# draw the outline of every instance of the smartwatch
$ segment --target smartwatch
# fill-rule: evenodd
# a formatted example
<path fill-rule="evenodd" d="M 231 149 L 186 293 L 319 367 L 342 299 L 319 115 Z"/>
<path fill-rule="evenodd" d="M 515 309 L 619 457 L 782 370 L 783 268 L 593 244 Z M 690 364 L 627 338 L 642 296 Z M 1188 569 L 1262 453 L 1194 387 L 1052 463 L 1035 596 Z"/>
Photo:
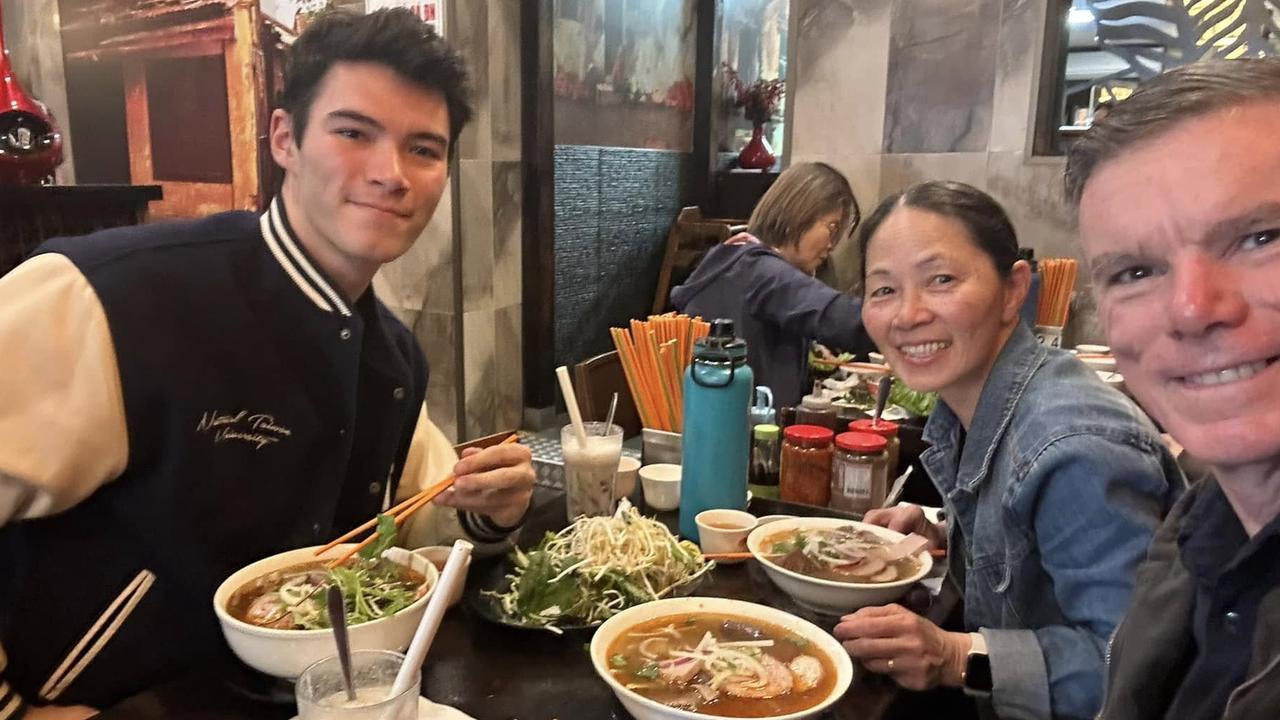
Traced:
<path fill-rule="evenodd" d="M 980 632 L 970 633 L 972 641 L 971 647 L 967 655 L 964 672 L 962 678 L 964 692 L 968 695 L 976 697 L 989 698 L 993 689 L 993 679 L 990 662 L 985 639 Z"/>

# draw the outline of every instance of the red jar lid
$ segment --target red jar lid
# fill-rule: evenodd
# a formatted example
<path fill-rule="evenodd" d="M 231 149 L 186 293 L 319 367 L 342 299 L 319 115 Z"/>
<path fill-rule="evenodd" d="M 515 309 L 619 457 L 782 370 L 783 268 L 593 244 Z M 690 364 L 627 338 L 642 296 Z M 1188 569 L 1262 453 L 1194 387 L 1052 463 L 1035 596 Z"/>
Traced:
<path fill-rule="evenodd" d="M 808 446 L 830 444 L 835 434 L 831 429 L 819 426 L 802 424 L 789 426 L 784 430 L 785 439 Z"/>
<path fill-rule="evenodd" d="M 836 445 L 844 450 L 861 453 L 878 453 L 884 451 L 887 446 L 887 440 L 880 435 L 858 432 L 847 432 L 839 435 L 835 438 Z"/>
<path fill-rule="evenodd" d="M 852 432 L 869 433 L 881 436 L 885 438 L 892 438 L 898 436 L 899 426 L 897 423 L 885 420 L 876 421 L 870 418 L 864 418 L 849 422 L 848 431 Z"/>

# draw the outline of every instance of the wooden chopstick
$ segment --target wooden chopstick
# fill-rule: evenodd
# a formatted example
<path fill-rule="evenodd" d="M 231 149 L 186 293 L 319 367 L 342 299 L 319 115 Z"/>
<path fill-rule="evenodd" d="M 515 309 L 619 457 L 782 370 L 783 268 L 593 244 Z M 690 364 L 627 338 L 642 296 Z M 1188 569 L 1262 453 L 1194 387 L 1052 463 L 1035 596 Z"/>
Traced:
<path fill-rule="evenodd" d="M 721 553 L 703 553 L 703 558 L 710 560 L 720 560 L 724 561 L 733 560 L 741 560 L 753 558 L 753 554 L 749 552 L 723 552 Z"/>
<path fill-rule="evenodd" d="M 451 473 L 443 480 L 421 491 L 382 514 L 390 514 L 394 516 L 397 528 L 401 526 L 407 518 L 453 485 L 457 478 Z M 315 554 L 320 555 L 338 545 L 375 526 L 378 521 L 378 515 L 370 520 L 319 549 Z M 373 542 L 377 536 L 375 532 L 364 540 L 328 564 L 329 567 L 337 567 Z M 518 441 L 518 435 L 513 433 L 497 445 L 504 445 Z"/>

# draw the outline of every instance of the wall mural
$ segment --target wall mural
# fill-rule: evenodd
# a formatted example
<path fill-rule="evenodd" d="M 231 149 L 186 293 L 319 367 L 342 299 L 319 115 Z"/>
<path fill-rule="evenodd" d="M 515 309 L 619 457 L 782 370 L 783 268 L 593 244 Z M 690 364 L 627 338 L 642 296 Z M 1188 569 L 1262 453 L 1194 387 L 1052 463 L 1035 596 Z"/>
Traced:
<path fill-rule="evenodd" d="M 1129 69 L 1115 73 L 1103 81 L 1135 76 L 1141 80 L 1149 79 L 1168 68 L 1209 58 L 1232 58 L 1280 54 L 1280 0 L 1170 0 L 1163 2 L 1152 0 L 1086 0 L 1096 20 L 1099 45 L 1124 61 Z"/>
<path fill-rule="evenodd" d="M 693 0 L 555 0 L 553 41 L 556 144 L 602 145 L 687 150 L 691 147 L 695 28 Z"/>

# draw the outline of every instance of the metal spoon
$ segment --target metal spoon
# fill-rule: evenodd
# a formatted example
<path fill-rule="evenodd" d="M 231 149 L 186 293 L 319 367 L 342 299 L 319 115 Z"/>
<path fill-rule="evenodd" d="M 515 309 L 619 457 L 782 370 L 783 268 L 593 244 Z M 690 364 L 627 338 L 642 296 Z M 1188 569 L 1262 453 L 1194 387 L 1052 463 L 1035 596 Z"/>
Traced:
<path fill-rule="evenodd" d="M 875 409 L 873 417 L 873 422 L 877 423 L 879 422 L 890 393 L 892 382 L 892 377 L 887 375 L 881 378 L 879 382 Z"/>
<path fill-rule="evenodd" d="M 348 701 L 356 701 L 356 696 L 352 679 L 350 649 L 348 639 L 345 610 L 345 603 L 341 589 L 335 585 L 330 585 L 327 592 L 327 608 L 336 644 Z"/>

